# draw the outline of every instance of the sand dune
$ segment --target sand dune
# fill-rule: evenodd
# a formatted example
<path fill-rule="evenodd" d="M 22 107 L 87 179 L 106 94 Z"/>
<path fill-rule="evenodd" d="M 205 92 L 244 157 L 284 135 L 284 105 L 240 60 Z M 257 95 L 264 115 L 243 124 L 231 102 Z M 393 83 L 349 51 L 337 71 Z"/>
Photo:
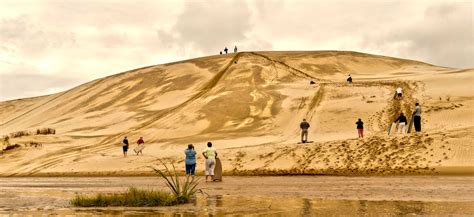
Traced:
<path fill-rule="evenodd" d="M 64 92 L 40 97 L 0 102 L 0 136 L 23 130 L 33 131 L 46 127 L 57 129 L 55 135 L 36 135 L 11 138 L 9 142 L 20 144 L 23 148 L 7 151 L 0 156 L 0 175 L 43 175 L 47 174 L 88 175 L 110 174 L 117 175 L 150 173 L 148 166 L 156 164 L 161 160 L 182 164 L 184 147 L 189 143 L 194 143 L 199 152 L 208 140 L 214 143 L 223 161 L 225 173 L 232 174 L 333 174 L 368 175 L 438 173 L 474 174 L 473 121 L 473 69 L 456 69 L 436 66 L 416 61 L 345 51 L 320 51 L 316 52 L 249 52 L 205 57 L 167 64 L 146 67 L 95 80 Z M 415 102 L 420 102 L 423 110 L 423 132 L 406 136 L 387 136 L 387 126 L 402 111 L 410 115 Z M 142 135 L 147 145 L 143 156 L 122 157 L 120 141 L 126 134 L 133 143 Z M 299 122 L 306 117 L 311 124 L 310 133 L 311 144 L 299 144 Z M 358 140 L 355 125 L 357 118 L 363 118 L 366 138 Z M 404 89 L 405 97 L 401 100 L 393 100 L 393 92 L 398 85 Z M 354 77 L 354 83 L 348 85 L 344 79 L 348 73 Z M 42 147 L 28 147 L 29 142 L 43 143 Z M 200 156 L 198 170 L 202 170 L 204 160 Z"/>

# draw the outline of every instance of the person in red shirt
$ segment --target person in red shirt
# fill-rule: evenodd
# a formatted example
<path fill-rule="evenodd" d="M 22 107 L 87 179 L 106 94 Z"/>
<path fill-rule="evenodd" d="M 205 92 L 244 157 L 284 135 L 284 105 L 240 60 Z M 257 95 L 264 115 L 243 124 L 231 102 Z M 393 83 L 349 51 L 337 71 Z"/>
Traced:
<path fill-rule="evenodd" d="M 137 155 L 139 155 L 141 153 L 143 155 L 142 151 L 144 147 L 144 142 L 143 137 L 139 137 L 141 138 L 137 141 L 137 145 L 138 145 L 134 150 Z"/>

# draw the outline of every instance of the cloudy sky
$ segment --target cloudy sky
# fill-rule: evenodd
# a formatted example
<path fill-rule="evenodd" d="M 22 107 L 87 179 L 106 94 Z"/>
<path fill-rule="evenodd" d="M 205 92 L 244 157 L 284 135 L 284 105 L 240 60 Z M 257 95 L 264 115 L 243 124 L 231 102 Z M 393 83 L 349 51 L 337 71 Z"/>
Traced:
<path fill-rule="evenodd" d="M 295 1 L 273 0 L 251 1 L 240 0 L 178 1 L 113 0 L 107 1 L 87 0 L 47 1 L 0 0 L 0 100 L 4 100 L 48 94 L 68 89 L 91 80 L 135 68 L 202 56 L 217 54 L 224 46 L 231 47 L 237 45 L 240 50 L 350 50 L 418 60 L 438 65 L 463 68 L 474 68 L 473 1 L 449 1 L 423 0 L 322 1 L 299 0 Z"/>

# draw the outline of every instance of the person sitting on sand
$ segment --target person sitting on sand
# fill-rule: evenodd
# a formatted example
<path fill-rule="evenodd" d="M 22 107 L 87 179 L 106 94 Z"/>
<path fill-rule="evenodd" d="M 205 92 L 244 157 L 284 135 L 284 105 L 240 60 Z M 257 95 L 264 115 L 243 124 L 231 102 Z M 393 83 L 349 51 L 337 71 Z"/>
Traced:
<path fill-rule="evenodd" d="M 194 148 L 193 144 L 189 144 L 187 149 L 184 151 L 185 155 L 185 164 L 186 176 L 190 176 L 190 175 L 194 177 L 195 176 L 196 158 L 196 152 L 194 149 Z"/>
<path fill-rule="evenodd" d="M 310 128 L 310 124 L 305 120 L 307 119 L 302 119 L 304 120 L 300 123 L 300 127 L 302 131 L 301 132 L 301 141 L 302 143 L 306 143 L 308 140 L 308 129 Z"/>
<path fill-rule="evenodd" d="M 214 169 L 216 164 L 215 159 L 217 156 L 218 155 L 216 151 L 212 146 L 212 143 L 210 142 L 207 143 L 207 147 L 202 153 L 206 160 L 205 165 L 205 170 L 206 182 L 208 181 L 208 177 L 212 178 L 211 179 L 210 181 L 214 180 L 213 179 L 214 173 Z"/>
<path fill-rule="evenodd" d="M 124 158 L 125 157 L 127 157 L 127 152 L 129 147 L 129 143 L 127 137 L 128 136 L 125 136 L 123 142 L 122 140 L 123 147 L 122 145 L 123 151 Z"/>
<path fill-rule="evenodd" d="M 399 86 L 396 90 L 396 94 L 398 99 L 401 99 L 402 97 L 402 88 L 400 87 Z"/>
<path fill-rule="evenodd" d="M 358 134 L 359 138 L 363 138 L 363 121 L 362 123 L 361 118 L 360 117 L 356 123 L 358 132 Z"/>
<path fill-rule="evenodd" d="M 405 134 L 405 127 L 407 124 L 407 118 L 404 116 L 403 111 L 398 118 L 394 121 L 394 123 L 399 122 L 398 133 L 401 134 Z"/>
<path fill-rule="evenodd" d="M 415 103 L 415 109 L 413 113 L 414 123 L 415 130 L 416 132 L 420 132 L 421 130 L 421 108 L 419 104 L 420 103 Z"/>
<path fill-rule="evenodd" d="M 350 74 L 349 73 L 347 80 L 348 83 L 352 83 L 352 78 Z"/>
<path fill-rule="evenodd" d="M 139 137 L 141 138 L 137 141 L 137 150 L 134 150 L 137 155 L 139 155 L 141 153 L 143 155 L 142 151 L 144 148 L 144 142 L 143 137 Z M 141 146 L 143 147 L 140 147 Z"/>

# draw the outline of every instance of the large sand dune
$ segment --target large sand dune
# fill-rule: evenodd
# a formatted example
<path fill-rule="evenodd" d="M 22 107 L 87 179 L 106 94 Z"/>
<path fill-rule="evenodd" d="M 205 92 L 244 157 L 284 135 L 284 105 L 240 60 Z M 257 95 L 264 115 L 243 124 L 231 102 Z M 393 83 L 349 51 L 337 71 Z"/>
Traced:
<path fill-rule="evenodd" d="M 22 148 L 4 152 L 0 157 L 0 175 L 95 175 L 106 174 L 121 175 L 150 173 L 149 167 L 163 160 L 183 164 L 183 152 L 189 142 L 195 144 L 199 153 L 209 140 L 214 143 L 223 161 L 225 172 L 235 174 L 362 174 L 440 173 L 474 174 L 474 149 L 472 142 L 474 131 L 473 109 L 474 105 L 473 77 L 474 69 L 456 69 L 436 66 L 420 62 L 353 52 L 331 51 L 312 52 L 249 52 L 205 57 L 173 63 L 140 68 L 89 82 L 64 92 L 46 96 L 0 102 L 0 136 L 23 130 L 35 131 L 39 128 L 49 127 L 56 129 L 56 135 L 36 135 L 11 138 L 9 142 L 20 144 Z M 401 111 L 411 114 L 415 102 L 420 102 L 423 110 L 423 133 L 388 137 L 386 129 Z M 143 156 L 122 157 L 120 142 L 125 134 L 129 137 L 133 148 L 138 137 L 143 136 L 147 145 Z M 309 133 L 311 144 L 299 144 L 299 122 L 306 117 L 312 126 Z M 365 123 L 366 138 L 358 139 L 354 123 L 361 117 Z M 393 100 L 394 89 L 399 86 L 404 89 L 405 97 L 401 100 Z M 354 77 L 354 83 L 348 84 L 344 81 L 348 73 Z M 42 148 L 28 147 L 29 142 L 43 143 Z M 204 159 L 199 156 L 197 169 L 202 172 Z M 317 85 L 310 85 L 311 79 Z"/>

